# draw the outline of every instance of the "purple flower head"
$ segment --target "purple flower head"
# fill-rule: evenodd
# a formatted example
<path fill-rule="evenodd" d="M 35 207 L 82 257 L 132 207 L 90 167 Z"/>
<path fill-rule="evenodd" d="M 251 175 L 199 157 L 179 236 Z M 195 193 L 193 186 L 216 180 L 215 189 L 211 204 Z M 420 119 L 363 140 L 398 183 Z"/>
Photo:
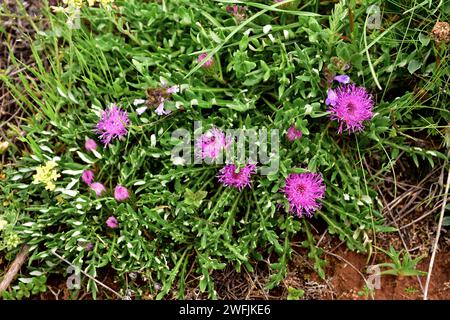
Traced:
<path fill-rule="evenodd" d="M 114 216 L 110 216 L 106 221 L 106 225 L 110 228 L 114 229 L 118 227 L 119 225 L 118 221 L 117 220 Z"/>
<path fill-rule="evenodd" d="M 226 7 L 226 11 L 234 16 L 237 21 L 239 22 L 245 19 L 246 15 L 247 7 L 234 4 L 234 5 Z"/>
<path fill-rule="evenodd" d="M 234 5 L 228 6 L 226 7 L 226 11 L 229 13 L 236 14 L 234 13 L 238 13 L 239 9 L 240 6 L 239 6 L 235 4 Z"/>
<path fill-rule="evenodd" d="M 155 112 L 159 115 L 167 115 L 172 111 L 164 109 L 166 100 L 168 100 L 171 94 L 177 93 L 180 91 L 180 87 L 177 85 L 175 85 L 170 88 L 165 80 L 161 80 L 162 87 L 154 88 L 149 88 L 147 91 L 147 101 L 146 99 L 147 104 L 151 106 L 156 107 Z M 140 108 L 139 112 L 144 112 L 146 109 Z"/>
<path fill-rule="evenodd" d="M 87 245 L 86 243 L 85 250 L 87 251 L 91 251 L 93 248 L 93 244 L 92 243 L 88 243 Z"/>
<path fill-rule="evenodd" d="M 202 66 L 204 68 L 208 69 L 212 67 L 214 62 L 213 58 L 212 57 L 206 61 Z M 200 63 L 209 55 L 206 53 L 201 53 L 198 57 L 198 62 Z"/>
<path fill-rule="evenodd" d="M 115 105 L 105 111 L 104 110 L 100 120 L 96 126 L 96 133 L 100 135 L 100 140 L 105 144 L 105 148 L 109 144 L 112 139 L 119 138 L 126 135 L 128 131 L 126 127 L 130 124 L 130 120 L 128 118 L 128 113 L 122 110 Z"/>
<path fill-rule="evenodd" d="M 290 142 L 297 140 L 295 139 L 300 139 L 302 136 L 302 132 L 299 130 L 293 125 L 288 129 L 287 133 L 287 137 Z"/>
<path fill-rule="evenodd" d="M 129 198 L 129 194 L 128 189 L 121 185 L 117 185 L 115 188 L 114 193 L 114 198 L 118 201 L 123 201 L 128 199 Z"/>
<path fill-rule="evenodd" d="M 334 77 L 334 80 L 338 82 L 343 84 L 347 84 L 350 83 L 350 77 L 347 75 L 338 75 Z"/>
<path fill-rule="evenodd" d="M 345 85 L 337 88 L 334 92 L 334 96 L 330 100 L 330 92 L 326 101 L 331 100 L 329 110 L 331 114 L 330 119 L 340 121 L 338 132 L 342 133 L 344 124 L 349 132 L 361 131 L 364 127 L 363 122 L 371 119 L 373 115 L 372 111 L 374 103 L 371 95 L 367 92 L 365 88 L 352 84 L 350 85 Z"/>
<path fill-rule="evenodd" d="M 100 196 L 104 194 L 106 191 L 106 189 L 104 185 L 98 182 L 94 182 L 90 184 L 90 188 L 96 193 L 96 196 Z"/>
<path fill-rule="evenodd" d="M 230 141 L 227 141 L 224 133 L 220 130 L 216 128 L 212 128 L 207 132 L 199 137 L 196 142 L 196 147 L 199 152 L 199 156 L 203 159 L 207 158 L 216 159 L 222 150 L 228 148 Z"/>
<path fill-rule="evenodd" d="M 81 177 L 83 182 L 89 186 L 91 185 L 94 179 L 94 172 L 91 170 L 84 170 Z"/>
<path fill-rule="evenodd" d="M 290 204 L 290 211 L 294 213 L 296 216 L 300 217 L 304 216 L 311 217 L 315 211 L 321 207 L 321 204 L 317 201 L 324 197 L 326 188 L 321 175 L 316 173 L 293 173 L 288 176 L 286 180 L 286 184 L 283 190 Z"/>
<path fill-rule="evenodd" d="M 85 143 L 85 147 L 86 151 L 91 152 L 95 150 L 96 150 L 97 146 L 96 142 L 92 139 L 87 139 Z"/>
<path fill-rule="evenodd" d="M 256 166 L 250 163 L 241 168 L 237 168 L 234 164 L 230 164 L 223 167 L 219 172 L 218 177 L 220 182 L 225 186 L 231 186 L 236 188 L 241 191 L 244 188 L 251 185 L 251 175 L 256 173 Z"/>

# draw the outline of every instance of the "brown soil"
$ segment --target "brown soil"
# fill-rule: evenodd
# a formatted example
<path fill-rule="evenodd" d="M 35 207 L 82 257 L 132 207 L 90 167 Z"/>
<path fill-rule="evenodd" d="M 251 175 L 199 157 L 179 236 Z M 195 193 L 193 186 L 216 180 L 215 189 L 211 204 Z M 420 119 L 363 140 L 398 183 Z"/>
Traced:
<path fill-rule="evenodd" d="M 367 256 L 359 254 L 349 251 L 342 246 L 335 253 L 347 261 L 332 257 L 330 260 L 330 265 L 328 268 L 328 275 L 330 284 L 332 288 L 333 296 L 325 296 L 322 298 L 349 299 L 370 299 L 368 292 L 364 290 L 365 286 L 365 282 L 361 275 L 362 274 L 367 278 Z M 423 299 L 422 289 L 418 279 L 424 286 L 425 282 L 426 276 L 413 276 L 403 277 L 386 275 L 381 277 L 380 289 L 374 289 L 373 294 L 373 298 L 379 300 L 412 300 Z M 447 251 L 438 253 L 436 257 L 431 279 L 428 296 L 430 300 L 435 300 L 450 299 L 450 253 L 447 247 Z M 429 263 L 429 259 L 425 259 L 418 266 L 418 270 L 427 271 Z"/>

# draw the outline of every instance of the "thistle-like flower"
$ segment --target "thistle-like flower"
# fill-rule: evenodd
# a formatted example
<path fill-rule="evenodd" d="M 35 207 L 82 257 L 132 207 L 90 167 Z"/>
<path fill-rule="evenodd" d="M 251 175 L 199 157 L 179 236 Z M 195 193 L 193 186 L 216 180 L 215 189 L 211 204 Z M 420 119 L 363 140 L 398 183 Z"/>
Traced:
<path fill-rule="evenodd" d="M 362 131 L 364 127 L 363 122 L 371 119 L 373 115 L 372 111 L 374 103 L 371 95 L 367 92 L 365 88 L 352 84 L 341 86 L 334 90 L 329 88 L 328 92 L 328 96 L 326 100 L 326 104 L 329 105 L 330 116 L 332 120 L 337 120 L 340 124 L 338 132 L 342 133 L 344 124 L 346 126 L 346 130 L 350 132 Z"/>
<path fill-rule="evenodd" d="M 251 176 L 256 173 L 256 166 L 249 163 L 241 168 L 237 168 L 235 164 L 229 164 L 224 167 L 219 171 L 218 178 L 221 183 L 225 186 L 231 186 L 236 188 L 241 191 L 244 188 L 251 185 Z"/>
<path fill-rule="evenodd" d="M 200 157 L 202 159 L 208 158 L 213 159 L 217 159 L 221 151 L 225 149 L 230 145 L 230 141 L 227 140 L 224 133 L 220 130 L 216 128 L 212 128 L 207 132 L 199 137 L 196 142 L 196 147 L 197 153 Z"/>
<path fill-rule="evenodd" d="M 113 105 L 112 107 L 104 111 L 103 112 L 100 120 L 96 126 L 96 132 L 99 136 L 101 141 L 104 143 L 105 147 L 110 143 L 112 139 L 120 138 L 124 136 L 128 133 L 127 127 L 130 123 L 127 112 L 122 110 L 118 106 Z"/>
<path fill-rule="evenodd" d="M 293 173 L 288 176 L 286 180 L 286 184 L 283 190 L 290 204 L 290 211 L 299 217 L 306 216 L 311 218 L 315 211 L 321 207 L 321 205 L 318 201 L 324 197 L 326 188 L 321 175 L 316 173 Z"/>

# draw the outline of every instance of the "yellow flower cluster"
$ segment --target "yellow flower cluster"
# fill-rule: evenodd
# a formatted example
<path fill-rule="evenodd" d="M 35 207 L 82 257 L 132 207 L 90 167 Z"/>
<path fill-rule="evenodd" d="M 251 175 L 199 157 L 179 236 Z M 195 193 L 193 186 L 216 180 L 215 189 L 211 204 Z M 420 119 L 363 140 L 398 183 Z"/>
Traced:
<path fill-rule="evenodd" d="M 63 3 L 68 6 L 76 7 L 81 8 L 83 5 L 83 0 L 63 0 Z"/>
<path fill-rule="evenodd" d="M 114 0 L 98 0 L 96 1 L 100 2 L 101 5 L 105 6 L 109 4 L 114 2 Z M 89 0 L 92 1 L 94 0 Z"/>
<path fill-rule="evenodd" d="M 43 183 L 47 186 L 45 188 L 50 191 L 52 191 L 55 189 L 55 185 L 52 181 L 56 181 L 59 176 L 60 178 L 60 174 L 56 171 L 55 167 L 57 167 L 57 165 L 55 161 L 47 161 L 45 165 L 40 166 L 36 168 L 36 174 L 32 176 L 34 177 L 33 184 L 36 184 Z"/>
<path fill-rule="evenodd" d="M 68 6 L 76 7 L 80 8 L 85 4 L 83 3 L 87 2 L 89 6 L 94 6 L 96 2 L 99 3 L 104 6 L 114 2 L 114 0 L 63 0 L 63 3 Z"/>

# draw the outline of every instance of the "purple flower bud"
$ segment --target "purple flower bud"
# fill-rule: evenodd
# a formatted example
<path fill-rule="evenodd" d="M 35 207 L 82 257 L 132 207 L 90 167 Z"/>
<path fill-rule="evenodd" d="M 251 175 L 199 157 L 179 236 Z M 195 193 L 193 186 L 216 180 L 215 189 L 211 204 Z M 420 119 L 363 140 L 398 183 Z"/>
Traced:
<path fill-rule="evenodd" d="M 291 142 L 302 137 L 302 132 L 300 130 L 296 129 L 294 125 L 293 125 L 288 129 L 287 133 L 287 137 Z"/>
<path fill-rule="evenodd" d="M 114 193 L 114 198 L 118 201 L 124 201 L 128 199 L 129 198 L 129 194 L 128 189 L 121 185 L 117 185 L 115 188 Z"/>
<path fill-rule="evenodd" d="M 114 216 L 110 216 L 106 221 L 106 225 L 110 228 L 114 229 L 118 227 L 119 225 L 118 221 L 117 220 Z"/>
<path fill-rule="evenodd" d="M 98 182 L 93 182 L 95 183 L 90 184 L 90 188 L 96 193 L 96 196 L 100 196 L 104 194 L 106 191 L 106 189 L 104 185 Z"/>
<path fill-rule="evenodd" d="M 84 170 L 81 177 L 83 182 L 89 186 L 91 185 L 94 179 L 94 172 L 90 170 Z"/>
<path fill-rule="evenodd" d="M 97 146 L 96 142 L 92 139 L 87 139 L 85 143 L 85 147 L 86 151 L 91 152 L 95 150 L 96 150 Z"/>
<path fill-rule="evenodd" d="M 206 61 L 202 66 L 204 68 L 208 69 L 212 67 L 214 62 L 213 58 L 212 57 Z M 208 55 L 207 53 L 203 53 L 198 56 L 198 62 L 200 63 L 204 60 L 205 60 Z"/>

